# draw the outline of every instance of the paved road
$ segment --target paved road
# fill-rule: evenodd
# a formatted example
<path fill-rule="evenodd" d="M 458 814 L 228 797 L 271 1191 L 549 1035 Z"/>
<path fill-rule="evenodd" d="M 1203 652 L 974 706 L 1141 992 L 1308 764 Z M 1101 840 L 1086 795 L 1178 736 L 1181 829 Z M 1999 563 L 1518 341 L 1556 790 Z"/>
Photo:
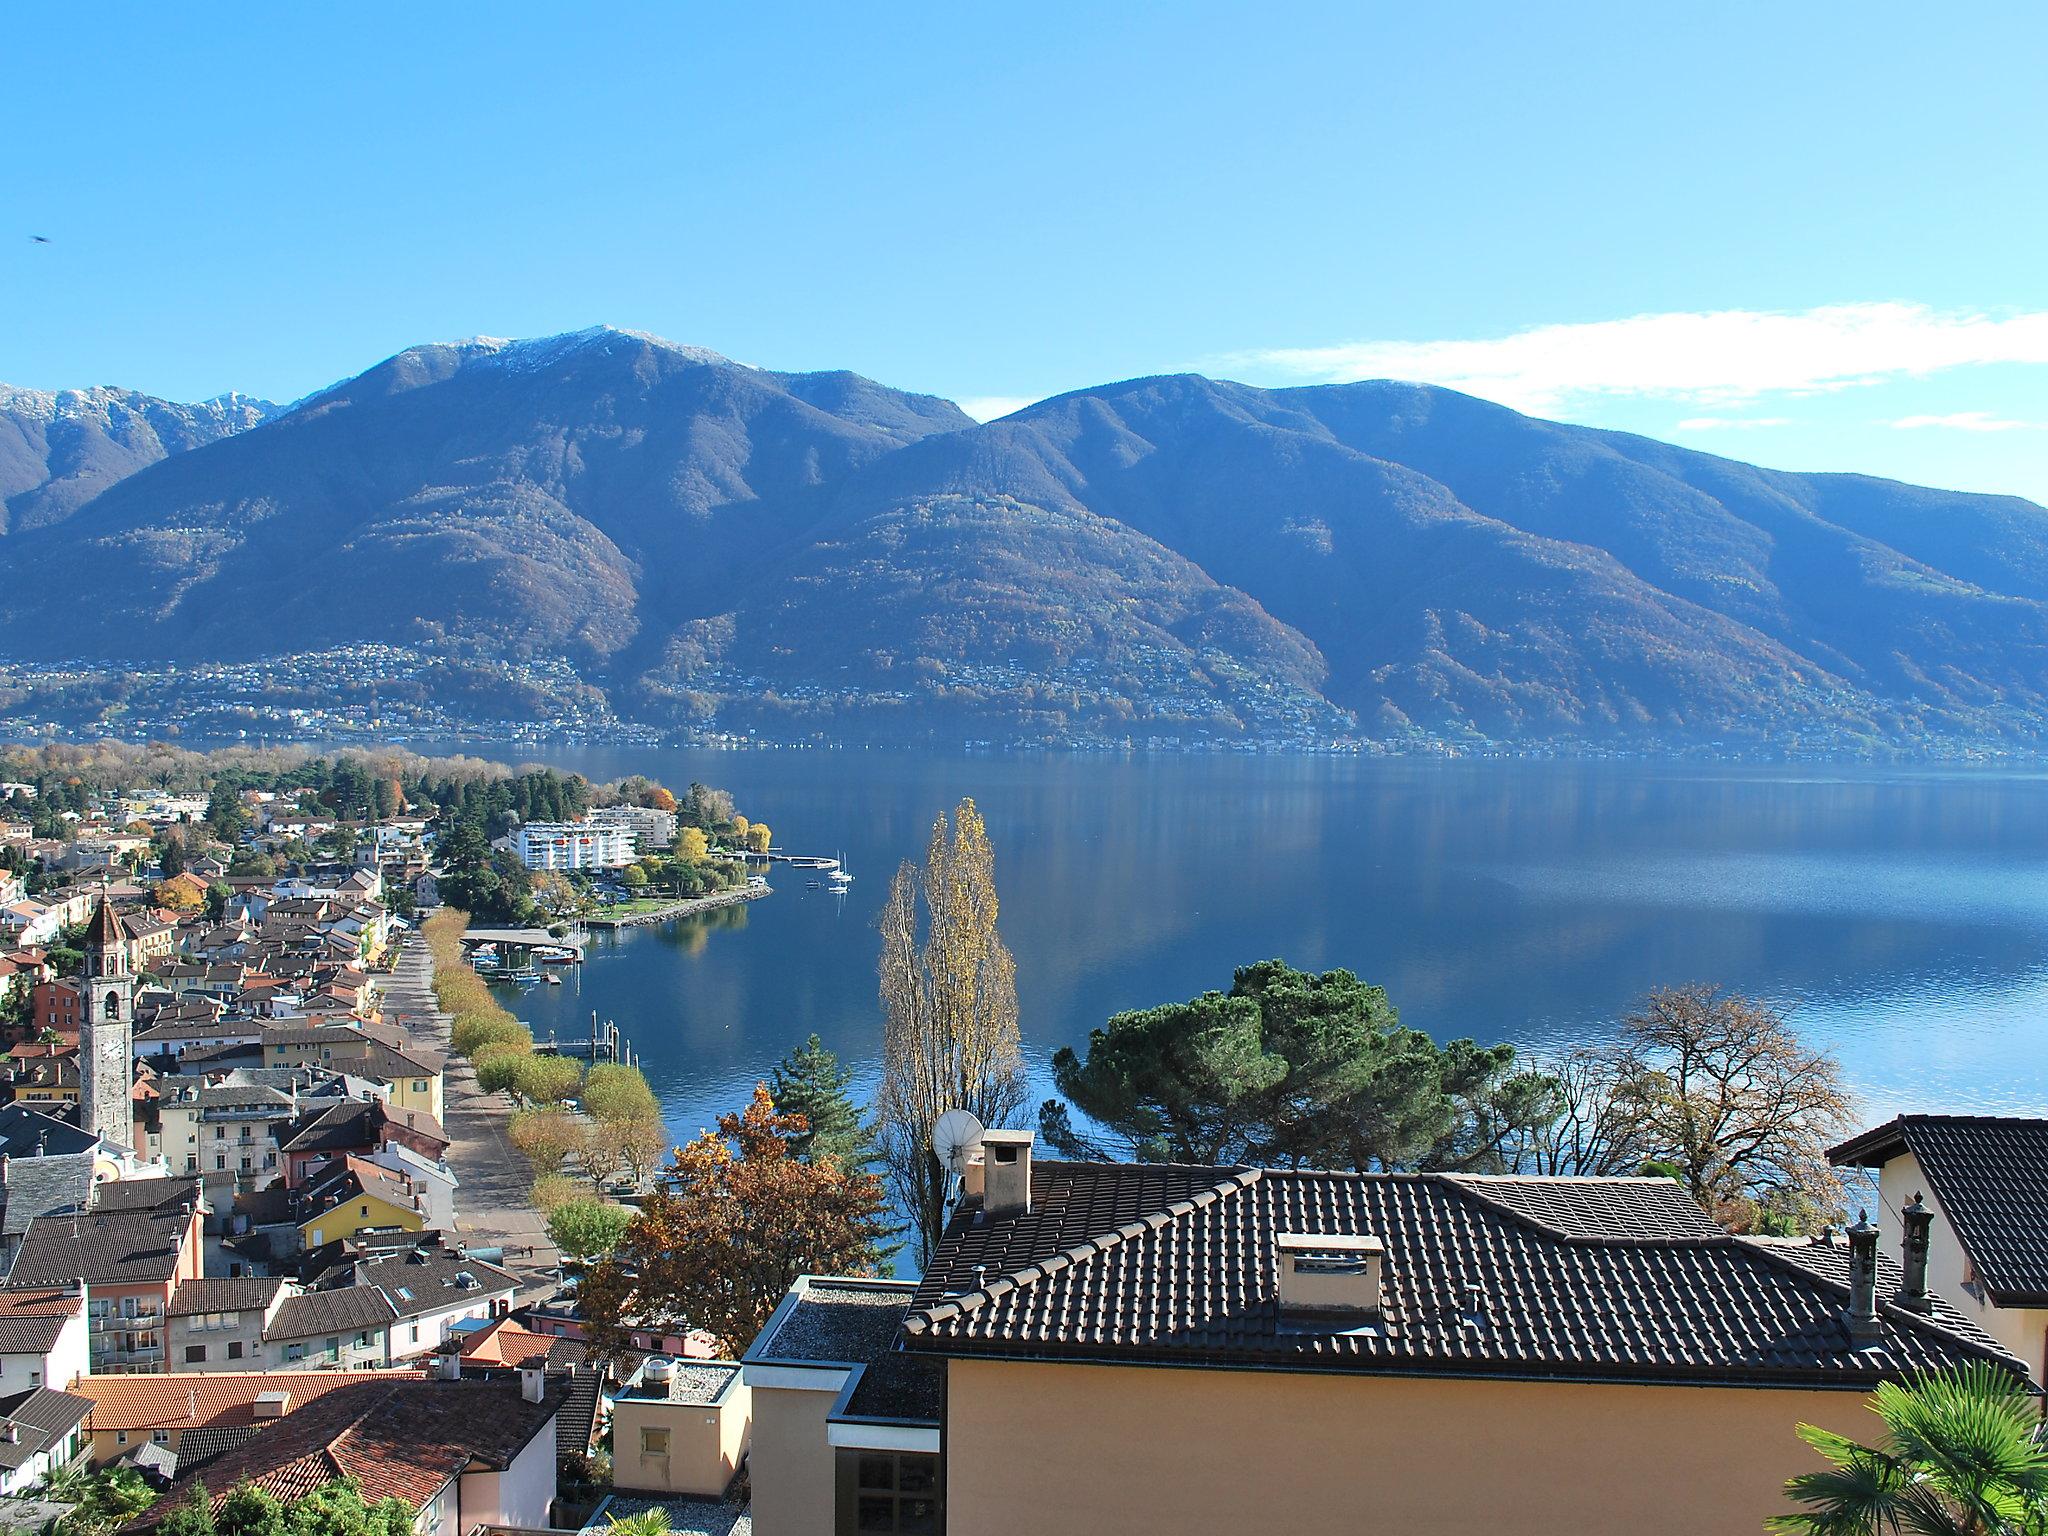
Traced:
<path fill-rule="evenodd" d="M 513 1110 L 505 1095 L 482 1093 L 468 1061 L 450 1055 L 444 1073 L 444 1128 L 452 1141 L 446 1157 L 460 1184 L 456 1196 L 458 1238 L 468 1246 L 503 1246 L 507 1265 L 535 1287 L 551 1292 L 555 1287 L 551 1271 L 560 1258 L 546 1234 L 544 1218 L 528 1203 L 531 1175 L 527 1161 L 510 1146 L 504 1132 Z M 439 1010 L 432 989 L 433 962 L 423 940 L 408 934 L 384 988 L 384 1015 L 388 1021 L 403 1026 L 414 1039 L 448 1053 L 451 1016 Z M 522 1302 L 536 1299 L 522 1290 Z"/>

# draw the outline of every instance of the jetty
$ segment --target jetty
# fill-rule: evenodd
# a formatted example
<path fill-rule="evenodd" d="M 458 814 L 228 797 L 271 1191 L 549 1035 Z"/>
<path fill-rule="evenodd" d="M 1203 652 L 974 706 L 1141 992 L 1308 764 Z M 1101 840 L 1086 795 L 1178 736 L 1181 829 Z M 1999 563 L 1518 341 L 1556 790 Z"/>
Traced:
<path fill-rule="evenodd" d="M 544 928 L 469 928 L 459 937 L 464 956 L 470 958 L 479 947 L 490 946 L 496 948 L 502 966 L 509 971 L 529 968 L 536 956 L 547 956 L 579 963 L 583 957 L 583 945 L 579 939 L 565 936 L 557 937 Z"/>
<path fill-rule="evenodd" d="M 633 1066 L 639 1059 L 638 1054 L 614 1021 L 600 1020 L 594 1010 L 591 1016 L 591 1029 L 588 1038 L 560 1039 L 551 1031 L 545 1039 L 536 1039 L 533 1047 L 536 1054 L 549 1055 L 588 1060 L 593 1063 L 610 1062 Z"/>
<path fill-rule="evenodd" d="M 610 929 L 658 924 L 698 913 L 748 902 L 771 894 L 772 887 L 762 886 L 738 887 L 704 897 L 682 899 L 643 911 L 616 916 L 587 915 L 582 920 L 586 927 Z"/>

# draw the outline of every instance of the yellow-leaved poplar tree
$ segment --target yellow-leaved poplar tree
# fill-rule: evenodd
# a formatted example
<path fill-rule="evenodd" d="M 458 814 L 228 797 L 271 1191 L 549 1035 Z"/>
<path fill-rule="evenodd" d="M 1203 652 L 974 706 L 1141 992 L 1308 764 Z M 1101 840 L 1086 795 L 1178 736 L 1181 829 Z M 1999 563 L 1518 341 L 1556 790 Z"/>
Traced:
<path fill-rule="evenodd" d="M 880 990 L 886 1013 L 883 1078 L 878 1105 L 881 1150 L 899 1201 L 910 1217 L 919 1260 L 927 1258 L 939 1232 L 946 1174 L 928 1149 L 932 1124 L 947 1109 L 966 1109 L 988 1126 L 1006 1124 L 1022 1110 L 1027 1089 L 1021 1053 L 1014 961 L 999 934 L 994 857 L 985 824 L 973 800 L 963 799 L 951 817 L 937 818 L 922 867 L 906 862 L 896 871 L 881 919 Z"/>

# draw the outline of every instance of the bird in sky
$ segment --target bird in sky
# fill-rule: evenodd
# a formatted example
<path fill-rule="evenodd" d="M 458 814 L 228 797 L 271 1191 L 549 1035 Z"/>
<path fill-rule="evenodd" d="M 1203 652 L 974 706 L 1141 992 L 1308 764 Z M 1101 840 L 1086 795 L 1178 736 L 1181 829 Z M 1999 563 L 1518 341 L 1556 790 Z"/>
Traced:
<path fill-rule="evenodd" d="M 51 243 L 50 238 L 40 235 L 30 235 L 31 243 Z"/>

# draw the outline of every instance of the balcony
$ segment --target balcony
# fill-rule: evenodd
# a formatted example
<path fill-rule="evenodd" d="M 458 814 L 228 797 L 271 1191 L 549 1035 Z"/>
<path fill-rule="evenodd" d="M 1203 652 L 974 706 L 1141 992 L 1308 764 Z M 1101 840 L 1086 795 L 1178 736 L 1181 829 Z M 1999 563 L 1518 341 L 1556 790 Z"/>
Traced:
<path fill-rule="evenodd" d="M 164 1313 L 159 1309 L 128 1314 L 120 1313 L 96 1314 L 89 1318 L 89 1331 L 95 1335 L 119 1333 L 151 1332 L 160 1330 L 164 1322 Z"/>
<path fill-rule="evenodd" d="M 92 1351 L 90 1358 L 91 1371 L 97 1374 L 137 1374 L 162 1372 L 165 1365 L 164 1351 L 160 1347 L 148 1350 L 109 1349 Z"/>

